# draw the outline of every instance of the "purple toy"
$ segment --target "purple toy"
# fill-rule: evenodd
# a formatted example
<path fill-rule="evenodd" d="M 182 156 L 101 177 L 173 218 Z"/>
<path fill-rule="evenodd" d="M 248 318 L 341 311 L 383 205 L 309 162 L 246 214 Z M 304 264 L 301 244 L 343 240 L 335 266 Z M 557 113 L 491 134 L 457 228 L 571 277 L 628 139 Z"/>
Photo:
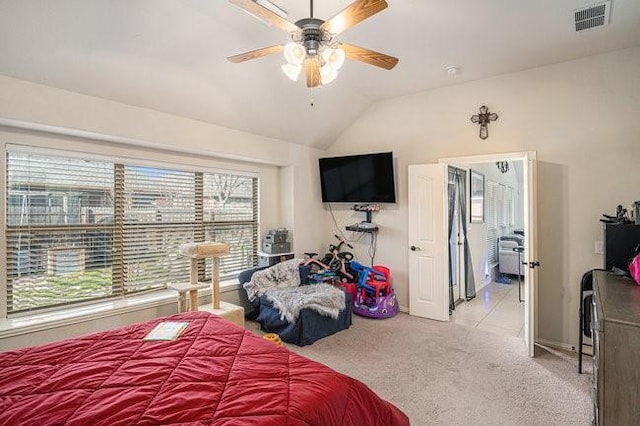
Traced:
<path fill-rule="evenodd" d="M 379 276 L 384 278 L 384 274 L 371 268 L 354 261 L 351 261 L 350 267 L 357 272 L 359 278 L 356 284 L 356 296 L 353 303 L 353 312 L 358 315 L 380 319 L 388 318 L 394 316 L 398 313 L 399 308 L 393 288 L 388 294 L 375 297 L 376 292 L 374 288 L 366 283 L 370 276 L 374 277 Z"/>
<path fill-rule="evenodd" d="M 399 310 L 399 306 L 393 289 L 392 288 L 388 295 L 376 297 L 370 296 L 359 291 L 353 303 L 353 312 L 361 316 L 380 319 L 389 318 L 395 316 Z"/>

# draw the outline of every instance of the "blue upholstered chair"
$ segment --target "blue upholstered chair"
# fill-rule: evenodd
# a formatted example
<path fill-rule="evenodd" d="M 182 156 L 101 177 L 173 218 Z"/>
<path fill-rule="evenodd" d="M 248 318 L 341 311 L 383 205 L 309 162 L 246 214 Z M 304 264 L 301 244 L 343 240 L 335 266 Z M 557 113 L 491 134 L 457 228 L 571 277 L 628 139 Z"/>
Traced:
<path fill-rule="evenodd" d="M 249 308 L 245 310 L 245 317 L 250 320 L 255 320 L 261 324 L 261 329 L 268 333 L 277 333 L 283 341 L 301 346 L 311 344 L 319 339 L 350 327 L 352 320 L 351 312 L 352 298 L 350 293 L 345 292 L 345 309 L 341 311 L 337 319 L 323 316 L 310 309 L 302 309 L 296 323 L 291 323 L 280 318 L 280 313 L 265 296 L 261 297 L 250 302 L 242 286 L 241 299 L 244 306 Z M 243 271 L 239 274 L 238 279 L 241 285 L 250 281 L 253 273 L 267 267 L 259 267 Z M 310 270 L 310 266 L 300 266 L 301 285 L 308 285 L 307 276 Z"/>

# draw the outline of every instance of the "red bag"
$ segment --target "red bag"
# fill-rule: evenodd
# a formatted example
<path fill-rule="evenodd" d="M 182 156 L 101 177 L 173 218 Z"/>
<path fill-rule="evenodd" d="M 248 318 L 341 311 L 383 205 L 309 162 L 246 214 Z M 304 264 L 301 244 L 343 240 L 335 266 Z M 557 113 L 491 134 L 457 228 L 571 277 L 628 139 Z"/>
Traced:
<path fill-rule="evenodd" d="M 640 254 L 637 254 L 631 261 L 629 265 L 629 271 L 631 276 L 638 285 L 640 285 Z"/>

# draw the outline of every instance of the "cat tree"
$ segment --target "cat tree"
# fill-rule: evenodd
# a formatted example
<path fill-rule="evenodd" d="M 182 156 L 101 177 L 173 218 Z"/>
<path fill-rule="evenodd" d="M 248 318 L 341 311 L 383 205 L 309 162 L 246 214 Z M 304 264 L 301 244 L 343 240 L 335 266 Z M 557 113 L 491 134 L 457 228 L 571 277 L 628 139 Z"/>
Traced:
<path fill-rule="evenodd" d="M 219 275 L 220 257 L 229 254 L 230 250 L 229 245 L 224 243 L 208 242 L 201 243 L 188 243 L 181 246 L 179 251 L 181 255 L 185 256 L 190 258 L 190 283 L 169 283 L 168 287 L 178 291 L 178 312 L 187 312 L 187 304 L 186 293 L 189 292 L 189 311 L 203 310 L 211 312 L 239 325 L 244 327 L 244 310 L 242 307 L 225 302 L 220 300 L 220 290 Z M 212 258 L 211 297 L 212 300 L 210 305 L 199 306 L 198 297 L 198 290 L 208 287 L 209 284 L 198 281 L 198 260 Z"/>

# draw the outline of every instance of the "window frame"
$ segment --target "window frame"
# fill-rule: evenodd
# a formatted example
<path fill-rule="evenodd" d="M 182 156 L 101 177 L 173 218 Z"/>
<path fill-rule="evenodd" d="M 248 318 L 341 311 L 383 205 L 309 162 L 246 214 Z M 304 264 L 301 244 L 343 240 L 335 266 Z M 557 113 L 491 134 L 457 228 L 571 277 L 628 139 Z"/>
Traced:
<path fill-rule="evenodd" d="M 52 305 L 51 304 L 20 310 L 14 310 L 10 302 L 9 296 L 12 290 L 11 266 L 8 261 L 5 267 L 5 284 L 6 296 L 2 308 L 5 316 L 11 316 L 28 312 L 48 310 L 59 310 L 71 306 L 92 303 L 111 298 L 125 298 L 130 295 L 138 295 L 144 292 L 127 292 L 126 284 L 123 277 L 114 279 L 117 273 L 122 273 L 115 270 L 118 262 L 117 255 L 123 251 L 124 247 L 117 247 L 116 240 L 117 227 L 125 223 L 119 223 L 118 218 L 123 218 L 123 212 L 118 211 L 122 206 L 123 200 L 118 198 L 122 193 L 123 189 L 118 187 L 123 185 L 124 181 L 118 181 L 118 167 L 132 166 L 161 168 L 192 173 L 196 176 L 195 190 L 200 192 L 196 198 L 196 217 L 192 225 L 203 230 L 194 241 L 204 241 L 204 226 L 221 226 L 215 221 L 204 221 L 202 214 L 202 201 L 203 195 L 201 183 L 203 174 L 228 174 L 250 178 L 252 183 L 252 195 L 253 217 L 250 221 L 245 219 L 237 221 L 229 220 L 222 222 L 223 226 L 228 226 L 237 223 L 244 225 L 251 224 L 253 231 L 253 254 L 251 260 L 251 265 L 242 265 L 242 269 L 257 265 L 257 253 L 259 249 L 259 186 L 259 174 L 242 170 L 200 167 L 159 161 L 142 160 L 126 157 L 115 157 L 76 151 L 58 150 L 22 145 L 16 145 L 7 143 L 4 150 L 5 158 L 5 207 L 3 224 L 5 231 L 9 231 L 11 227 L 7 214 L 9 207 L 8 191 L 10 183 L 7 178 L 9 166 L 7 159 L 9 152 L 24 152 L 30 154 L 45 155 L 52 155 L 58 157 L 112 162 L 114 166 L 114 213 L 112 241 L 112 246 L 114 250 L 112 279 L 111 284 L 116 294 L 93 298 L 88 298 Z M 204 261 L 199 263 L 199 278 L 204 280 L 206 273 L 206 265 Z M 74 225 L 58 225 L 60 232 L 73 228 L 82 229 L 84 224 Z M 7 233 L 3 243 L 9 248 L 10 241 Z M 153 291 L 166 288 L 166 285 L 146 291 Z M 42 231 L 36 226 L 30 226 L 36 232 Z"/>

